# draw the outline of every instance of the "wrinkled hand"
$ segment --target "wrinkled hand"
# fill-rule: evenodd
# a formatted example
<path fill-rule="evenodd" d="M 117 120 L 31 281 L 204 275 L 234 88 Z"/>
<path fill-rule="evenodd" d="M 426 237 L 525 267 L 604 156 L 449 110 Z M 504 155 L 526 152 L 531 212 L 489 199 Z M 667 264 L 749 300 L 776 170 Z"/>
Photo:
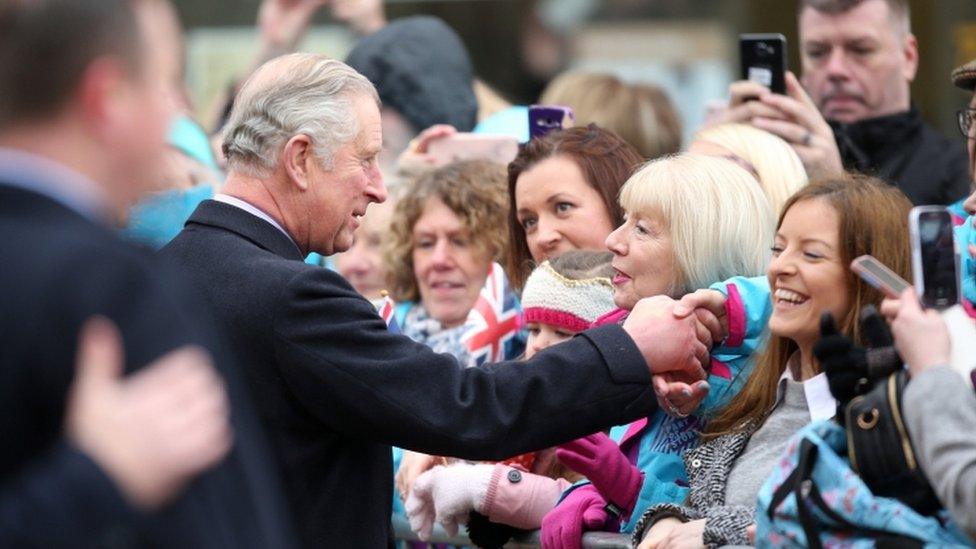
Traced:
<path fill-rule="evenodd" d="M 704 547 L 703 534 L 706 521 L 702 519 L 680 524 L 671 529 L 667 536 L 656 546 L 661 549 L 698 549 Z"/>
<path fill-rule="evenodd" d="M 456 134 L 457 130 L 452 126 L 445 124 L 437 124 L 424 130 L 410 142 L 408 146 L 399 157 L 397 161 L 397 170 L 400 175 L 408 177 L 416 176 L 428 170 L 438 167 L 438 159 L 429 154 L 429 147 L 432 142 Z"/>
<path fill-rule="evenodd" d="M 212 367 L 209 356 L 199 348 L 185 347 L 171 352 L 130 376 L 123 377 L 123 352 L 121 338 L 113 324 L 104 318 L 95 318 L 86 323 L 81 332 L 75 378 L 69 392 L 65 426 L 68 438 L 106 472 L 130 503 L 144 509 L 152 510 L 171 500 L 192 478 L 219 462 L 232 447 L 232 431 L 228 420 L 229 408 L 222 382 Z"/>
<path fill-rule="evenodd" d="M 678 418 L 683 418 L 695 412 L 711 390 L 708 381 L 691 379 L 686 375 L 679 373 L 664 373 L 653 376 L 652 381 L 659 407 L 669 415 Z"/>
<path fill-rule="evenodd" d="M 541 545 L 546 548 L 581 549 L 583 532 L 589 530 L 599 530 L 604 527 L 609 517 L 604 509 L 606 502 L 592 485 L 586 485 L 575 489 L 561 502 L 543 518 L 540 534 Z"/>
<path fill-rule="evenodd" d="M 623 324 L 624 330 L 628 333 L 640 350 L 652 375 L 668 372 L 682 373 L 690 377 L 686 379 L 702 380 L 706 379 L 706 369 L 710 363 L 709 348 L 713 340 L 708 329 L 699 330 L 700 324 L 696 317 L 676 318 L 673 312 L 677 302 L 665 296 L 657 296 L 639 300 Z"/>
<path fill-rule="evenodd" d="M 402 501 L 406 500 L 410 492 L 415 481 L 420 475 L 434 467 L 438 461 L 438 457 L 412 451 L 404 450 L 399 467 L 395 476 L 395 486 Z"/>
<path fill-rule="evenodd" d="M 261 4 L 258 14 L 258 26 L 262 42 L 264 47 L 284 52 L 293 51 L 305 33 L 315 13 L 322 7 L 328 4 L 330 0 L 264 0 Z"/>
<path fill-rule="evenodd" d="M 908 365 L 912 375 L 917 375 L 931 367 L 950 363 L 951 345 L 948 330 L 939 312 L 932 309 L 922 309 L 914 288 L 908 288 L 902 294 L 899 300 L 886 299 L 882 304 L 882 309 L 888 317 L 893 318 L 891 327 L 894 335 L 895 347 Z"/>
<path fill-rule="evenodd" d="M 628 459 L 621 451 L 618 445 L 604 433 L 600 432 L 564 444 L 557 449 L 556 454 L 559 461 L 574 471 L 586 477 L 605 500 L 614 504 L 628 515 L 632 512 L 643 481 L 643 475 Z"/>
<path fill-rule="evenodd" d="M 457 535 L 460 524 L 466 524 L 471 511 L 476 511 L 483 514 L 486 494 L 494 466 L 486 464 L 468 464 L 461 463 L 449 466 L 438 466 L 420 475 L 415 483 L 404 505 L 411 527 L 423 541 L 429 540 L 435 521 L 440 524 L 449 535 L 453 536 Z"/>
<path fill-rule="evenodd" d="M 654 523 L 652 527 L 648 530 L 640 544 L 638 545 L 638 549 L 657 549 L 661 544 L 670 534 L 673 530 L 683 524 L 678 518 L 665 518 Z"/>
<path fill-rule="evenodd" d="M 726 307 L 727 296 L 716 290 L 706 289 L 701 289 L 692 293 L 684 295 L 678 302 L 673 311 L 676 318 L 684 318 L 694 313 L 701 324 L 707 327 L 711 334 L 713 341 L 720 342 L 727 338 L 729 329 Z"/>

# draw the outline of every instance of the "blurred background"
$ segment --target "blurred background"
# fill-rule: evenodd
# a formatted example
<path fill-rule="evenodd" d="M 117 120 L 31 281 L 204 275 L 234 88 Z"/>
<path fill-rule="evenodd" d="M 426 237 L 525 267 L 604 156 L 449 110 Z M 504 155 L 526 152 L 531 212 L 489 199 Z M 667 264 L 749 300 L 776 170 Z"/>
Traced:
<path fill-rule="evenodd" d="M 788 38 L 791 67 L 799 67 L 796 46 L 796 3 L 792 0 L 429 0 L 423 1 L 385 0 L 387 19 L 426 13 L 442 18 L 459 33 L 469 49 L 478 76 L 512 103 L 531 104 L 551 78 L 566 69 L 584 68 L 617 74 L 627 81 L 655 83 L 669 92 L 683 118 L 685 139 L 699 127 L 708 101 L 722 99 L 738 71 L 737 34 L 744 32 L 780 32 Z M 175 0 L 187 32 L 187 76 L 193 105 L 201 120 L 212 120 L 207 114 L 236 74 L 244 72 L 257 47 L 255 23 L 260 0 Z M 919 40 L 921 57 L 920 70 L 911 93 L 924 117 L 948 136 L 955 132 L 954 114 L 969 98 L 949 84 L 948 76 L 952 68 L 976 56 L 976 0 L 912 0 L 913 30 Z M 346 26 L 334 21 L 331 9 L 322 9 L 300 48 L 343 59 L 357 38 Z M 362 0 L 334 0 L 335 8 Z"/>

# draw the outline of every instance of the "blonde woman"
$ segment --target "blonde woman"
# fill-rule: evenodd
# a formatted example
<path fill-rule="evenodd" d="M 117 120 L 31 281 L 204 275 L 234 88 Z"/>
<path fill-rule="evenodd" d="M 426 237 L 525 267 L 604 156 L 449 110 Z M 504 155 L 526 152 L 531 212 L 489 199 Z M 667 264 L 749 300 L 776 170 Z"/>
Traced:
<path fill-rule="evenodd" d="M 605 239 L 613 258 L 614 304 L 620 309 L 602 318 L 598 323 L 620 322 L 641 298 L 663 295 L 675 298 L 737 275 L 758 276 L 768 259 L 772 240 L 773 216 L 765 196 L 747 171 L 730 162 L 705 155 L 687 153 L 650 162 L 631 177 L 620 192 L 620 203 L 625 211 L 625 222 Z M 689 385 L 678 379 L 654 381 L 659 395 L 670 394 L 669 388 L 686 389 L 686 401 L 659 399 L 662 408 L 670 411 L 671 416 L 658 411 L 629 425 L 616 442 L 601 433 L 570 443 L 560 450 L 560 459 L 592 482 L 574 490 L 543 520 L 543 546 L 578 548 L 583 529 L 630 531 L 643 509 L 659 503 L 684 501 L 687 477 L 680 452 L 693 446 L 707 417 L 736 394 L 748 375 L 750 348 L 742 338 L 729 337 L 724 346 L 713 349 L 709 379 Z M 707 391 L 700 407 L 697 400 Z"/>
<path fill-rule="evenodd" d="M 807 174 L 800 158 L 790 144 L 773 134 L 750 125 L 731 123 L 708 127 L 702 130 L 695 136 L 688 149 L 691 152 L 720 157 L 733 162 L 750 172 L 760 184 L 774 212 L 778 212 L 788 198 L 809 182 Z"/>

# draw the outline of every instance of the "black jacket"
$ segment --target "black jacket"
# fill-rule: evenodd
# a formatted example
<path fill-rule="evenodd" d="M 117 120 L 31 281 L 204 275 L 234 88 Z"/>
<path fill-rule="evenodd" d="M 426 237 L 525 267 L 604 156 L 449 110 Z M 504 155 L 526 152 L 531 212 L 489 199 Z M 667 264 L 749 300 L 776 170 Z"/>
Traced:
<path fill-rule="evenodd" d="M 844 166 L 848 170 L 856 171 L 879 177 L 899 187 L 915 205 L 937 204 L 948 205 L 967 195 L 970 190 L 970 177 L 968 173 L 968 156 L 963 139 L 950 140 L 927 125 L 913 106 L 909 111 L 865 120 L 850 124 L 829 121 L 834 133 Z"/>
<path fill-rule="evenodd" d="M 245 368 L 262 417 L 271 436 L 306 547 L 322 547 L 338 541 L 349 547 L 384 547 L 389 543 L 393 476 L 390 444 L 438 455 L 497 460 L 562 442 L 649 414 L 656 406 L 645 362 L 630 337 L 617 325 L 596 329 L 542 353 L 528 362 L 496 364 L 474 369 L 463 369 L 452 356 L 433 353 L 428 347 L 389 332 L 372 305 L 334 271 L 304 263 L 296 244 L 272 225 L 236 207 L 207 200 L 194 212 L 182 233 L 161 252 L 177 261 L 205 294 Z"/>
<path fill-rule="evenodd" d="M 248 408 L 243 385 L 228 367 L 200 308 L 194 309 L 178 279 L 148 252 L 121 242 L 115 234 L 45 196 L 0 184 L 0 456 L 0 547 L 21 547 L 263 547 L 292 545 L 290 519 L 285 513 L 280 484 L 272 474 L 271 459 L 252 408 Z M 220 466 L 195 481 L 185 495 L 153 517 L 141 516 L 127 505 L 114 485 L 92 461 L 72 446 L 62 435 L 66 394 L 74 373 L 77 337 L 83 322 L 96 313 L 110 318 L 120 329 L 124 341 L 127 372 L 144 366 L 173 348 L 189 343 L 201 344 L 213 354 L 231 395 L 236 448 Z"/>

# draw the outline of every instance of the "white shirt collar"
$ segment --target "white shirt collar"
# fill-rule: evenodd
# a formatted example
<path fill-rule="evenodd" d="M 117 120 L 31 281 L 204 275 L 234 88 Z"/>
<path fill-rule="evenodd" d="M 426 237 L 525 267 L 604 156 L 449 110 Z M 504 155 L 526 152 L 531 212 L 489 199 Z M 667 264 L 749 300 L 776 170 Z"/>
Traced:
<path fill-rule="evenodd" d="M 274 219 L 266 213 L 253 205 L 239 198 L 224 194 L 218 193 L 213 198 L 213 200 L 237 207 L 265 221 L 270 224 L 281 232 L 291 240 L 298 247 L 291 235 Z"/>
<path fill-rule="evenodd" d="M 802 382 L 808 409 L 812 421 L 817 421 L 834 417 L 836 413 L 837 403 L 830 391 L 826 374 L 820 373 Z M 798 366 L 799 356 L 798 352 L 791 356 L 778 383 L 777 396 L 777 406 L 782 400 L 787 381 L 797 381 L 793 375 L 794 365 Z"/>
<path fill-rule="evenodd" d="M 49 158 L 14 148 L 0 147 L 0 183 L 43 195 L 94 221 L 104 223 L 108 216 L 109 207 L 107 194 L 102 186 L 83 175 Z"/>

